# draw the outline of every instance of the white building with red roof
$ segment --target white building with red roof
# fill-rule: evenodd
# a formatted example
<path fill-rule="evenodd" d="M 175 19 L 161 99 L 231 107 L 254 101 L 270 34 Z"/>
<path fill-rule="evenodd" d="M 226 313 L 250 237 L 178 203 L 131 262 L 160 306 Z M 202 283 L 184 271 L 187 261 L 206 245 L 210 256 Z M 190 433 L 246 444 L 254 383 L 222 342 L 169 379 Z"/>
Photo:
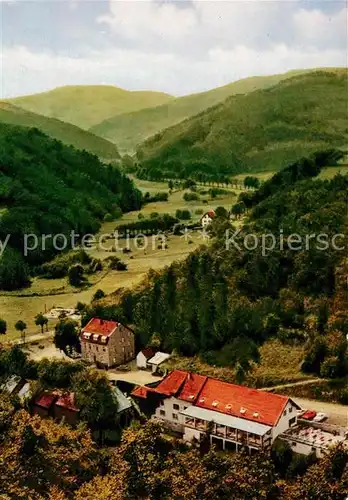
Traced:
<path fill-rule="evenodd" d="M 133 331 L 120 323 L 115 321 L 110 321 L 97 318 L 93 318 L 89 322 L 81 331 L 80 337 L 82 357 L 87 361 L 95 364 L 100 367 L 107 368 L 123 364 L 133 359 L 135 355 L 134 336 Z"/>
<path fill-rule="evenodd" d="M 202 215 L 200 220 L 202 228 L 204 228 L 208 226 L 212 221 L 216 214 L 215 214 L 214 210 L 210 210 Z"/>
<path fill-rule="evenodd" d="M 297 411 L 300 407 L 288 397 L 224 382 L 207 377 L 179 370 L 175 370 L 166 376 L 156 388 L 136 388 L 132 394 L 135 398 L 156 401 L 156 406 L 153 417 L 161 421 L 171 429 L 183 434 L 183 439 L 189 442 L 199 442 L 208 432 L 211 443 L 222 449 L 237 451 L 242 447 L 247 447 L 251 453 L 260 449 L 269 449 L 272 443 L 277 436 L 297 424 Z"/>

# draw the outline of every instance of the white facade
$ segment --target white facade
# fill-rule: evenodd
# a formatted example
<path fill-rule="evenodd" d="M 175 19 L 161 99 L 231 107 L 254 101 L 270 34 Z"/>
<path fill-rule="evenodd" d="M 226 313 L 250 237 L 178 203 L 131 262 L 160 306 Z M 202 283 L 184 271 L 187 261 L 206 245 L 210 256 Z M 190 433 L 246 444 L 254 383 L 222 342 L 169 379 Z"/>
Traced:
<path fill-rule="evenodd" d="M 201 219 L 201 224 L 203 228 L 207 227 L 212 221 L 212 217 L 207 213 L 208 214 L 204 214 Z"/>
<path fill-rule="evenodd" d="M 187 442 L 193 443 L 198 442 L 209 434 L 210 443 L 215 445 L 220 449 L 234 451 L 238 451 L 241 449 L 248 449 L 250 453 L 263 449 L 270 449 L 272 442 L 272 427 L 245 419 L 222 413 L 193 406 L 183 411 L 184 420 L 183 424 L 184 428 L 183 439 Z"/>
<path fill-rule="evenodd" d="M 162 421 L 166 425 L 174 430 L 184 433 L 184 428 L 185 418 L 180 412 L 184 411 L 190 406 L 192 406 L 192 403 L 183 401 L 173 397 L 162 400 L 153 417 L 158 420 Z"/>
<path fill-rule="evenodd" d="M 136 359 L 137 368 L 140 369 L 146 369 L 147 367 L 147 359 L 143 353 L 144 352 L 140 351 L 137 356 Z"/>
<path fill-rule="evenodd" d="M 180 400 L 174 397 L 163 399 L 157 408 L 153 418 L 161 421 L 169 428 L 175 431 L 183 434 L 183 439 L 187 442 L 199 442 L 202 437 L 205 436 L 208 429 L 209 423 L 213 422 L 210 438 L 210 442 L 225 450 L 237 451 L 246 446 L 251 454 L 255 450 L 265 449 L 270 449 L 271 445 L 278 435 L 284 432 L 297 424 L 297 407 L 290 400 L 287 404 L 283 412 L 276 425 L 269 426 L 252 421 L 244 418 L 236 417 L 214 411 L 193 406 L 192 403 Z"/>
<path fill-rule="evenodd" d="M 297 411 L 298 407 L 296 406 L 289 400 L 280 418 L 277 423 L 273 428 L 273 440 L 280 434 L 284 432 L 297 424 Z"/>

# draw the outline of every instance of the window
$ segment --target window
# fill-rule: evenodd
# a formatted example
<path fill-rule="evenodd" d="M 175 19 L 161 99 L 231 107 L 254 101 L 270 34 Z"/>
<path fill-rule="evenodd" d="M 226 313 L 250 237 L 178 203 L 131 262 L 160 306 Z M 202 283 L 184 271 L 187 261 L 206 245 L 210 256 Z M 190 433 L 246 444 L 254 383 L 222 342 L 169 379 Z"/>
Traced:
<path fill-rule="evenodd" d="M 173 409 L 177 410 L 181 409 L 180 408 L 178 404 L 173 404 Z"/>
<path fill-rule="evenodd" d="M 106 348 L 104 346 L 103 351 L 104 352 L 106 352 Z"/>
<path fill-rule="evenodd" d="M 289 425 L 291 426 L 295 424 L 296 424 L 296 417 L 294 417 L 289 420 Z"/>
<path fill-rule="evenodd" d="M 165 416 L 165 411 L 164 410 L 160 410 L 160 414 L 161 416 Z"/>
<path fill-rule="evenodd" d="M 175 413 L 173 413 L 172 416 L 173 420 L 178 420 L 178 415 Z"/>
<path fill-rule="evenodd" d="M 160 401 L 160 406 L 164 406 L 164 401 Z"/>
<path fill-rule="evenodd" d="M 186 406 L 184 406 L 183 409 L 185 410 L 189 407 Z"/>
<path fill-rule="evenodd" d="M 289 412 L 290 413 L 292 413 L 293 409 L 292 405 L 291 407 L 290 405 Z"/>
<path fill-rule="evenodd" d="M 124 354 L 125 350 L 125 347 L 122 347 L 122 351 Z"/>
<path fill-rule="evenodd" d="M 123 342 L 124 344 L 124 340 L 125 340 L 123 336 L 121 339 L 122 344 Z"/>
<path fill-rule="evenodd" d="M 296 442 L 292 442 L 292 446 L 295 447 L 296 447 L 297 443 Z"/>
<path fill-rule="evenodd" d="M 283 413 L 284 416 L 287 414 L 286 409 L 285 409 Z"/>

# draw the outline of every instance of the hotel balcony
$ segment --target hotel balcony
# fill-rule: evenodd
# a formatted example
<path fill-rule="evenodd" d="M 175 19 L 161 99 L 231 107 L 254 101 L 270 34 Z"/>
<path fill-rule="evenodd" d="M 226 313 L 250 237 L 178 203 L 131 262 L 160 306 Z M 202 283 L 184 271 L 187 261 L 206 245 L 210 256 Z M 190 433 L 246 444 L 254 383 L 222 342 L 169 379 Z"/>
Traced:
<path fill-rule="evenodd" d="M 233 428 L 219 424 L 192 417 L 185 417 L 185 426 L 203 432 L 209 432 L 210 435 L 233 441 L 242 445 L 253 446 L 251 447 L 260 448 L 264 446 L 270 438 L 270 436 L 263 437 L 235 428 Z"/>

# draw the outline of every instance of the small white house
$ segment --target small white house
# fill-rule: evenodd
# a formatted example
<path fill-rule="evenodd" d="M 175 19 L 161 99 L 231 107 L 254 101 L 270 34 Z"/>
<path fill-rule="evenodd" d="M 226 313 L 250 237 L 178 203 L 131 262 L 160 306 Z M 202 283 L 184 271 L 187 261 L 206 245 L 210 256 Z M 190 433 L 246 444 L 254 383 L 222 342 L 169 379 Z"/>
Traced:
<path fill-rule="evenodd" d="M 147 347 L 140 351 L 137 356 L 136 359 L 137 368 L 140 369 L 145 369 L 149 368 L 148 361 L 152 358 L 153 358 L 157 351 L 157 349 L 151 347 Z"/>
<path fill-rule="evenodd" d="M 148 365 L 150 365 L 152 372 L 153 373 L 154 373 L 158 370 L 159 366 L 163 363 L 168 359 L 169 359 L 171 355 L 167 353 L 164 353 L 159 351 L 150 359 L 148 361 Z"/>
<path fill-rule="evenodd" d="M 200 220 L 202 228 L 204 228 L 208 226 L 212 221 L 215 216 L 215 212 L 212 210 L 211 210 L 202 215 L 202 216 Z"/>

